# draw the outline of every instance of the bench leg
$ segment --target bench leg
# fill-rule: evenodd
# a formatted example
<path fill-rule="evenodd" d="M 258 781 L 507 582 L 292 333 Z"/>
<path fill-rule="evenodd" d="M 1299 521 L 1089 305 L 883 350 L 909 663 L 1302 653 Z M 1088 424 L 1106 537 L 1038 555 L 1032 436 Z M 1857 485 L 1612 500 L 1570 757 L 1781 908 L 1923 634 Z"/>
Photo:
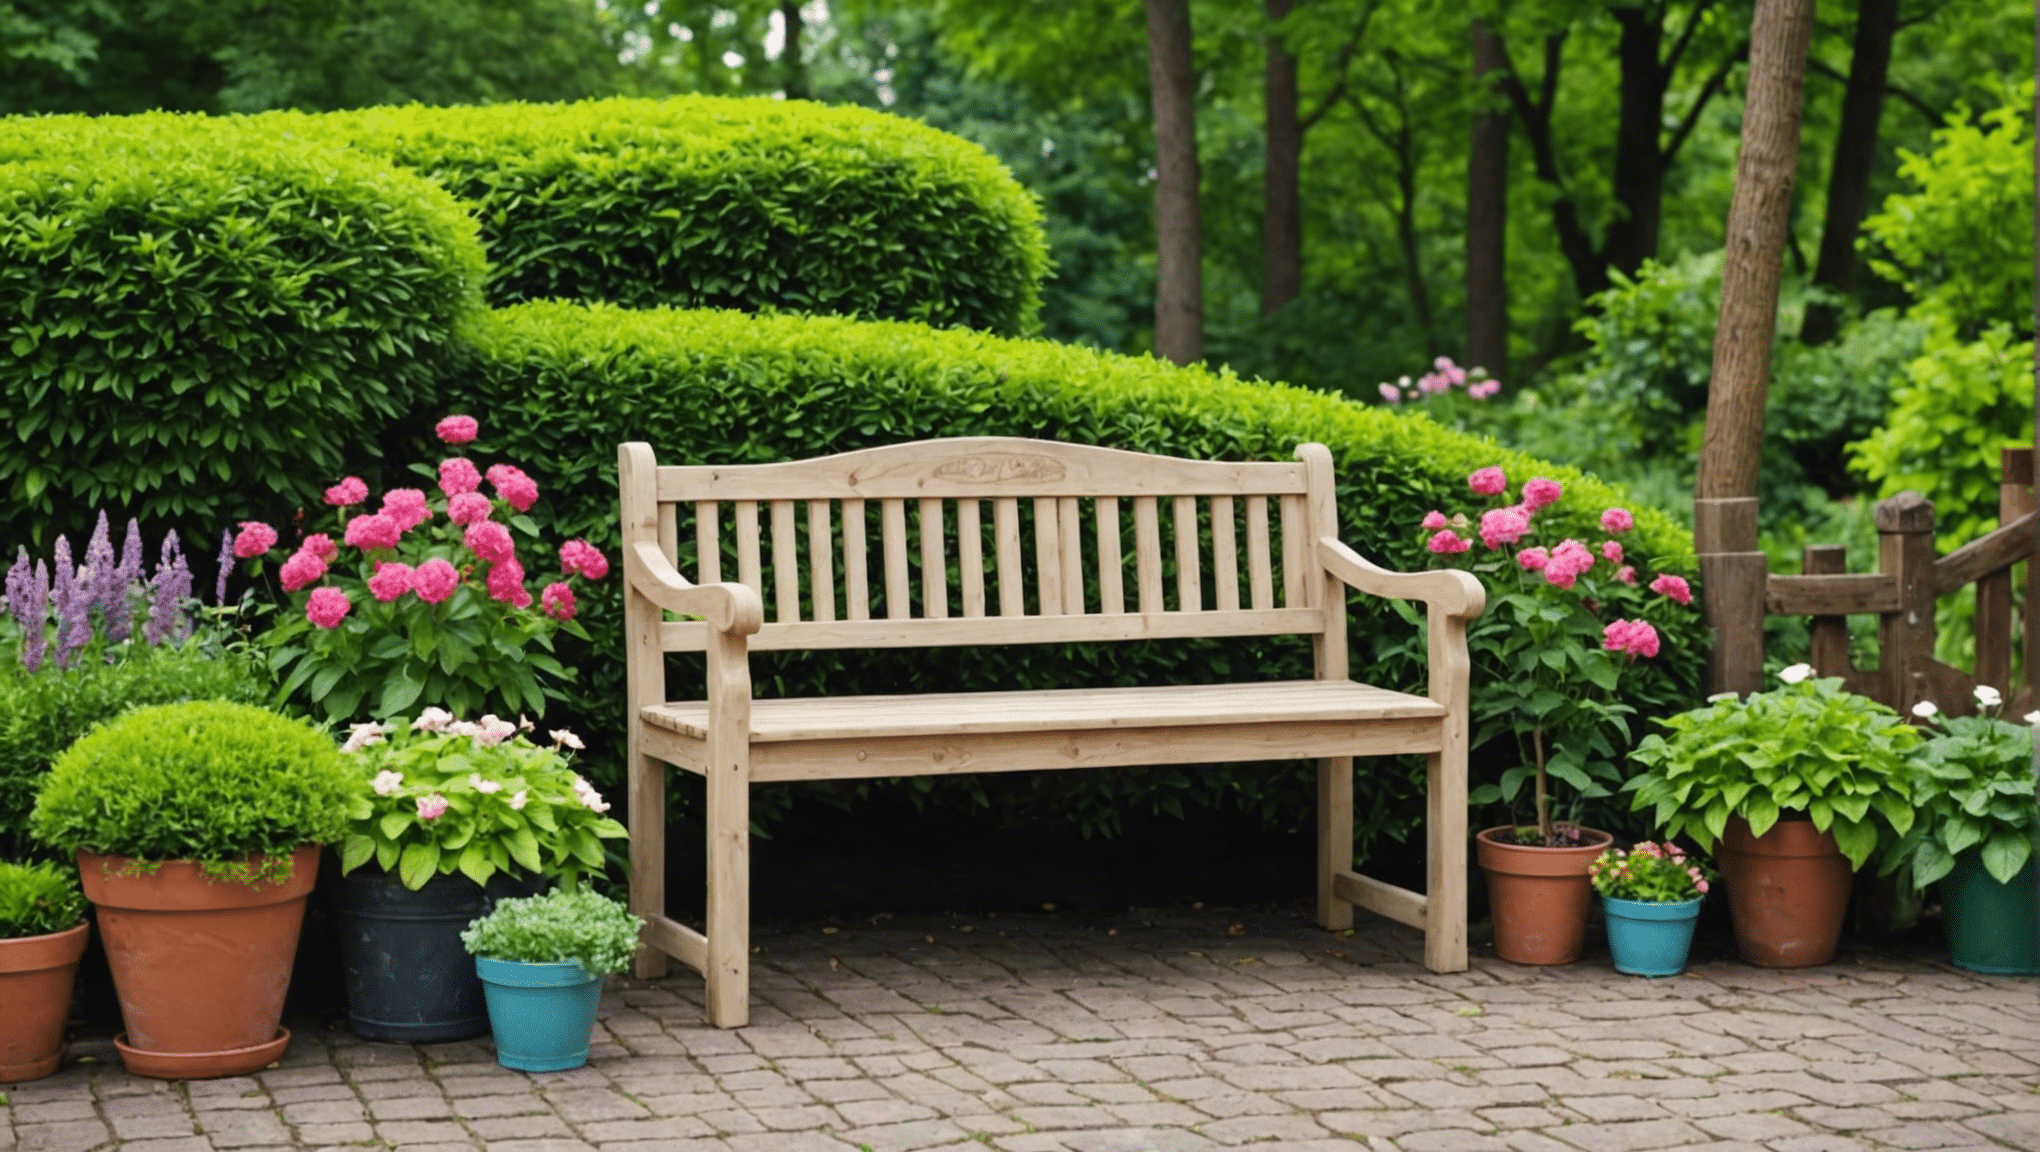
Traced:
<path fill-rule="evenodd" d="M 662 761 L 637 753 L 633 737 L 628 784 L 631 871 L 629 889 L 629 906 L 636 915 L 646 917 L 666 915 L 665 876 L 666 765 Z M 641 944 L 634 956 L 633 973 L 640 979 L 658 979 L 667 975 L 667 955 L 649 944 Z"/>
<path fill-rule="evenodd" d="M 1467 803 L 1465 745 L 1460 741 L 1452 751 L 1428 756 L 1427 787 L 1427 899 L 1425 913 L 1425 966 L 1435 973 L 1459 972 L 1468 969 L 1467 916 Z"/>
<path fill-rule="evenodd" d="M 1334 874 L 1353 869 L 1353 814 L 1354 770 L 1352 757 L 1333 757 L 1318 760 L 1317 839 L 1318 843 L 1317 922 L 1328 930 L 1348 930 L 1353 924 L 1353 904 L 1335 895 Z"/>
<path fill-rule="evenodd" d="M 707 775 L 707 829 L 706 960 L 704 970 L 707 1011 L 711 1024 L 723 1028 L 741 1027 L 748 1022 L 749 892 L 749 790 L 748 758 L 745 754 L 734 765 L 718 760 Z"/>

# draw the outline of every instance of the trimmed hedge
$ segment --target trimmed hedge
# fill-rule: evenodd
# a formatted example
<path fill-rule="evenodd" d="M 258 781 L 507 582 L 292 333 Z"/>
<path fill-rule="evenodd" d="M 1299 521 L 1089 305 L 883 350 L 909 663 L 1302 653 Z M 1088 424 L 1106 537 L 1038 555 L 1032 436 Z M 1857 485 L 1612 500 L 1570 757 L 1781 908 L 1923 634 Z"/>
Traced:
<path fill-rule="evenodd" d="M 546 489 L 553 533 L 617 545 L 614 447 L 623 440 L 649 440 L 666 464 L 766 462 L 930 437 L 1011 434 L 1210 459 L 1287 459 L 1302 440 L 1324 441 L 1337 459 L 1345 539 L 1391 568 L 1427 567 L 1417 523 L 1429 509 L 1468 507 L 1467 474 L 1496 463 L 1518 478 L 1542 472 L 1570 485 L 1568 531 L 1598 540 L 1591 516 L 1625 498 L 1599 482 L 1410 417 L 1304 390 L 1074 347 L 906 325 L 714 312 L 646 311 L 546 302 L 495 312 L 475 328 L 472 371 L 451 390 L 481 414 L 488 449 L 525 461 Z M 1308 646 L 1295 638 L 873 653 L 761 654 L 754 666 L 763 696 L 837 690 L 902 691 L 1308 676 Z M 1021 781 L 965 778 L 932 787 L 959 790 L 964 804 L 1022 803 L 1024 789 L 1094 829 L 1110 830 L 1130 802 L 1174 813 L 1185 803 L 1246 808 L 1278 827 L 1309 818 L 1311 773 L 1305 766 L 1286 772 L 1218 770 L 1044 774 Z M 1357 599 L 1353 659 L 1364 677 L 1391 687 L 1424 683 L 1406 624 L 1383 601 Z M 584 660 L 572 707 L 620 753 L 621 661 Z M 1662 658 L 1623 682 L 1643 692 L 1696 691 L 1705 650 L 1697 611 L 1689 634 L 1667 635 Z M 1691 538 L 1664 515 L 1641 509 L 1627 545 L 1632 564 L 1691 572 Z M 1421 765 L 1414 765 L 1363 812 L 1363 841 L 1403 835 L 1420 816 Z M 621 652 L 618 595 L 611 587 L 582 606 L 597 654 Z"/>
<path fill-rule="evenodd" d="M 1003 166 L 974 144 L 915 122 L 862 109 L 757 98 L 680 97 L 458 108 L 381 108 L 317 115 L 275 113 L 254 119 L 265 127 L 317 138 L 332 138 L 430 176 L 474 207 L 493 266 L 487 290 L 492 305 L 553 298 L 625 305 L 777 310 L 913 321 L 1024 336 L 1039 330 L 1040 285 L 1048 265 L 1038 206 Z"/>
<path fill-rule="evenodd" d="M 254 512 L 266 492 L 274 508 L 313 503 L 331 475 L 357 470 L 389 423 L 428 401 L 443 368 L 435 360 L 478 304 L 483 258 L 473 223 L 453 197 L 413 174 L 329 147 L 249 135 L 233 121 L 154 113 L 120 118 L 57 117 L 0 121 L 0 348 L 0 422 L 11 446 L 0 449 L 1 539 L 44 541 L 58 532 L 84 533 L 98 508 L 215 534 L 223 521 Z"/>

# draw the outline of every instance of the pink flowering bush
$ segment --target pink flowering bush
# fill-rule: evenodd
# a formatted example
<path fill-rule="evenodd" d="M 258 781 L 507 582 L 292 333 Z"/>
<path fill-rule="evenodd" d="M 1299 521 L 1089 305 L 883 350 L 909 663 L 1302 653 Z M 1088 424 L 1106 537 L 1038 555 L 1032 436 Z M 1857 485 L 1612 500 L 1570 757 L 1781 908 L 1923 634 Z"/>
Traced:
<path fill-rule="evenodd" d="M 1619 537 L 1634 528 L 1634 516 L 1624 508 L 1602 509 L 1596 522 L 1563 513 L 1564 485 L 1545 476 L 1525 479 L 1513 498 L 1504 469 L 1488 466 L 1467 476 L 1468 491 L 1488 504 L 1477 512 L 1430 511 L 1417 526 L 1436 567 L 1464 567 L 1483 579 L 1490 591 L 1489 608 L 1468 630 L 1474 667 L 1471 707 L 1474 746 L 1510 745 L 1499 779 L 1472 790 L 1472 802 L 1514 804 L 1531 783 L 1536 829 L 1518 832 L 1525 842 L 1557 845 L 1566 831 L 1553 818 L 1552 780 L 1568 784 L 1581 800 L 1611 796 L 1623 781 L 1617 762 L 1630 741 L 1628 718 L 1636 709 L 1616 693 L 1621 676 L 1634 665 L 1658 656 L 1665 626 L 1680 634 L 1691 628 L 1691 587 L 1678 575 L 1659 573 L 1643 588 Z M 1597 525 L 1606 536 L 1558 537 L 1552 523 Z"/>
<path fill-rule="evenodd" d="M 279 692 L 336 721 L 366 711 L 377 718 L 402 715 L 422 705 L 472 712 L 488 709 L 539 714 L 574 674 L 552 656 L 553 634 L 560 629 L 585 640 L 574 583 L 606 577 L 609 561 L 584 540 L 572 540 L 555 550 L 537 543 L 538 526 L 526 515 L 541 497 L 538 483 L 516 466 L 501 462 L 483 469 L 464 457 L 452 457 L 437 465 L 438 492 L 396 487 L 375 500 L 365 482 L 349 476 L 324 492 L 339 523 L 303 537 L 276 568 L 277 582 L 296 606 L 258 637 L 281 684 Z M 261 573 L 280 544 L 280 534 L 266 523 L 244 522 L 228 532 L 230 553 Z M 453 415 L 439 422 L 436 432 L 447 445 L 470 445 L 481 433 L 474 417 Z M 528 573 L 537 573 L 538 588 L 527 587 Z"/>
<path fill-rule="evenodd" d="M 1596 891 L 1604 897 L 1651 903 L 1678 903 L 1700 898 L 1709 891 L 1714 871 L 1674 843 L 1638 842 L 1630 849 L 1608 848 L 1589 867 L 1589 876 Z"/>
<path fill-rule="evenodd" d="M 1388 404 L 1417 403 L 1446 400 L 1454 395 L 1462 395 L 1476 401 L 1486 401 L 1501 391 L 1501 382 L 1490 377 L 1483 367 L 1466 368 L 1458 365 L 1448 357 L 1435 357 L 1430 371 L 1415 379 L 1405 376 L 1394 382 L 1384 382 L 1378 385 L 1377 391 L 1382 400 Z"/>

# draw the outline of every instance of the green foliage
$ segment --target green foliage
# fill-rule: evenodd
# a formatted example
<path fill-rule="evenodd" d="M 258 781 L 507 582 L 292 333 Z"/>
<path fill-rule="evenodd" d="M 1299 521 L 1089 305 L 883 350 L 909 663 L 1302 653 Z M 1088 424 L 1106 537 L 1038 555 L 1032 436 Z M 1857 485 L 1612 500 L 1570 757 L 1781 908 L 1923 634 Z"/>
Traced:
<path fill-rule="evenodd" d="M 1805 817 L 1820 831 L 1832 833 L 1844 855 L 1859 869 L 1884 840 L 1904 835 L 1914 824 L 1910 752 L 1920 741 L 1919 734 L 1886 706 L 1843 689 L 1839 678 L 1811 679 L 1809 667 L 1786 669 L 1784 686 L 1739 700 L 1727 693 L 1704 706 L 1659 721 L 1672 735 L 1648 735 L 1630 756 L 1648 770 L 1626 783 L 1636 810 L 1650 809 L 1666 836 L 1689 835 L 1704 851 L 1711 851 L 1732 815 L 1743 818 L 1759 837 L 1783 817 Z"/>
<path fill-rule="evenodd" d="M 282 860 L 301 845 L 337 842 L 344 831 L 346 807 L 357 784 L 336 748 L 318 728 L 253 706 L 215 701 L 196 701 L 135 709 L 95 729 L 58 756 L 29 821 L 32 835 L 60 851 L 129 856 L 145 863 L 187 859 L 201 862 L 209 875 L 246 877 L 252 854 Z"/>
<path fill-rule="evenodd" d="M 0 488 L 8 496 L 0 538 L 45 540 L 63 531 L 82 538 L 98 505 L 180 527 L 190 540 L 270 498 L 280 508 L 316 503 L 319 484 L 359 445 L 373 443 L 389 422 L 429 397 L 440 372 L 437 356 L 474 304 L 483 262 L 471 219 L 453 199 L 418 177 L 311 142 L 250 135 L 231 122 L 151 114 L 99 120 L 62 117 L 0 122 L 0 341 L 11 353 L 0 362 Z"/>
<path fill-rule="evenodd" d="M 214 699 L 256 704 L 268 697 L 270 683 L 257 662 L 241 649 L 222 649 L 215 639 L 203 634 L 179 645 L 125 644 L 94 653 L 66 672 L 48 664 L 38 673 L 28 673 L 11 657 L 0 668 L 0 855 L 19 858 L 32 850 L 28 838 L 29 815 L 53 761 L 87 731 L 129 709 L 189 700 Z"/>
<path fill-rule="evenodd" d="M 73 865 L 50 862 L 23 864 L 0 861 L 0 939 L 36 936 L 65 931 L 82 923 L 86 904 Z"/>
<path fill-rule="evenodd" d="M 644 922 L 618 903 L 591 891 L 560 889 L 543 895 L 499 900 L 489 915 L 473 921 L 460 937 L 470 954 L 487 959 L 528 963 L 578 962 L 590 975 L 621 972 L 628 966 Z"/>
<path fill-rule="evenodd" d="M 486 715 L 478 724 L 462 725 L 444 712 L 430 708 L 414 724 L 357 725 L 348 749 L 356 786 L 347 806 L 348 829 L 340 854 L 343 874 L 371 861 L 415 891 L 434 875 L 461 874 L 483 886 L 498 872 L 553 878 L 571 889 L 584 872 L 604 867 L 603 839 L 624 839 L 628 832 L 616 821 L 600 814 L 610 806 L 570 768 L 561 750 L 573 734 L 555 730 L 551 748 L 536 746 L 518 735 L 516 725 Z"/>
<path fill-rule="evenodd" d="M 1668 841 L 1662 844 L 1647 841 L 1634 845 L 1632 849 L 1608 848 L 1588 868 L 1594 890 L 1604 897 L 1651 903 L 1672 903 L 1698 899 L 1708 891 L 1714 871 L 1695 858 L 1689 857 L 1679 845 Z"/>
<path fill-rule="evenodd" d="M 636 307 L 659 305 L 832 313 L 1021 334 L 1035 332 L 1046 259 L 1036 203 L 996 161 L 974 146 L 919 124 L 865 110 L 761 99 L 684 97 L 470 108 L 382 108 L 312 117 L 275 113 L 256 122 L 282 136 L 337 140 L 433 178 L 472 207 L 491 257 L 488 298 L 498 305 L 545 298 L 583 299 Z"/>
<path fill-rule="evenodd" d="M 2034 731 L 2030 725 L 2012 723 L 1990 716 L 1940 716 L 1934 721 L 1942 730 L 1916 750 L 1917 775 L 1912 803 L 1919 816 L 1888 859 L 1884 871 L 1892 871 L 1910 860 L 1913 885 L 1922 888 L 1951 872 L 1958 854 L 1975 849 L 1989 874 L 2000 883 L 2009 882 L 2030 859 L 2034 834 L 2040 827 L 2040 809 L 2036 809 L 2033 769 Z"/>

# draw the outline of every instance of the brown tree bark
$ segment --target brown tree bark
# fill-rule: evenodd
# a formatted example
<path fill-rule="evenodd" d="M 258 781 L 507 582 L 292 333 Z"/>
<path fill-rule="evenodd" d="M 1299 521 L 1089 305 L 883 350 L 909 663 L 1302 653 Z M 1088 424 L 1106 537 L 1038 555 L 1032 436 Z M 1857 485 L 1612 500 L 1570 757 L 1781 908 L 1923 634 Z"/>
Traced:
<path fill-rule="evenodd" d="M 783 24 L 784 40 L 781 57 L 783 76 L 782 89 L 788 99 L 806 99 L 811 97 L 811 86 L 802 53 L 804 22 L 802 14 L 802 0 L 781 0 L 780 9 Z"/>
<path fill-rule="evenodd" d="M 1710 692 L 1749 692 L 1761 688 L 1765 558 L 1757 548 L 1756 493 L 1785 241 L 1798 155 L 1804 80 L 1815 0 L 1757 0 L 1752 25 L 1748 87 L 1734 191 L 1726 228 L 1723 285 L 1695 501 L 1695 544 L 1700 559 L 1706 615 L 1716 634 L 1708 675 Z"/>
<path fill-rule="evenodd" d="M 1299 111 L 1298 66 L 1296 57 L 1288 52 L 1279 34 L 1267 35 L 1264 80 L 1265 137 L 1264 150 L 1264 281 L 1260 307 L 1264 316 L 1278 310 L 1299 295 L 1302 276 L 1300 162 L 1304 132 Z M 1293 7 L 1293 0 L 1265 0 L 1264 12 L 1271 25 L 1281 21 Z"/>
<path fill-rule="evenodd" d="M 1189 0 L 1144 0 L 1150 59 L 1151 99 L 1156 155 L 1157 280 L 1155 302 L 1155 354 L 1183 365 L 1203 356 L 1199 171 L 1195 116 L 1195 78 Z"/>
<path fill-rule="evenodd" d="M 1624 209 L 1609 223 L 1601 248 L 1601 258 L 1611 269 L 1630 275 L 1657 252 L 1665 162 L 1660 139 L 1669 70 L 1660 55 L 1663 37 L 1663 7 L 1655 5 L 1649 13 L 1637 6 L 1612 9 L 1619 28 L 1619 105 L 1612 189 L 1615 200 Z"/>
<path fill-rule="evenodd" d="M 1826 207 L 1813 283 L 1845 295 L 1853 290 L 1857 262 L 1855 244 L 1866 210 L 1893 43 L 1898 24 L 1898 0 L 1860 0 L 1850 68 L 1826 198 Z M 1830 302 L 1815 300 L 1807 306 L 1799 338 L 1805 344 L 1824 344 L 1836 338 L 1841 310 Z"/>
<path fill-rule="evenodd" d="M 1510 122 L 1506 109 L 1476 111 L 1473 119 L 1469 152 L 1466 240 L 1466 286 L 1467 310 L 1464 355 L 1468 364 L 1483 367 L 1496 379 L 1508 377 L 1508 316 L 1505 268 Z M 1481 20 L 1473 20 L 1470 34 L 1472 83 L 1475 91 L 1486 93 L 1494 87 L 1507 67 L 1502 42 Z"/>

